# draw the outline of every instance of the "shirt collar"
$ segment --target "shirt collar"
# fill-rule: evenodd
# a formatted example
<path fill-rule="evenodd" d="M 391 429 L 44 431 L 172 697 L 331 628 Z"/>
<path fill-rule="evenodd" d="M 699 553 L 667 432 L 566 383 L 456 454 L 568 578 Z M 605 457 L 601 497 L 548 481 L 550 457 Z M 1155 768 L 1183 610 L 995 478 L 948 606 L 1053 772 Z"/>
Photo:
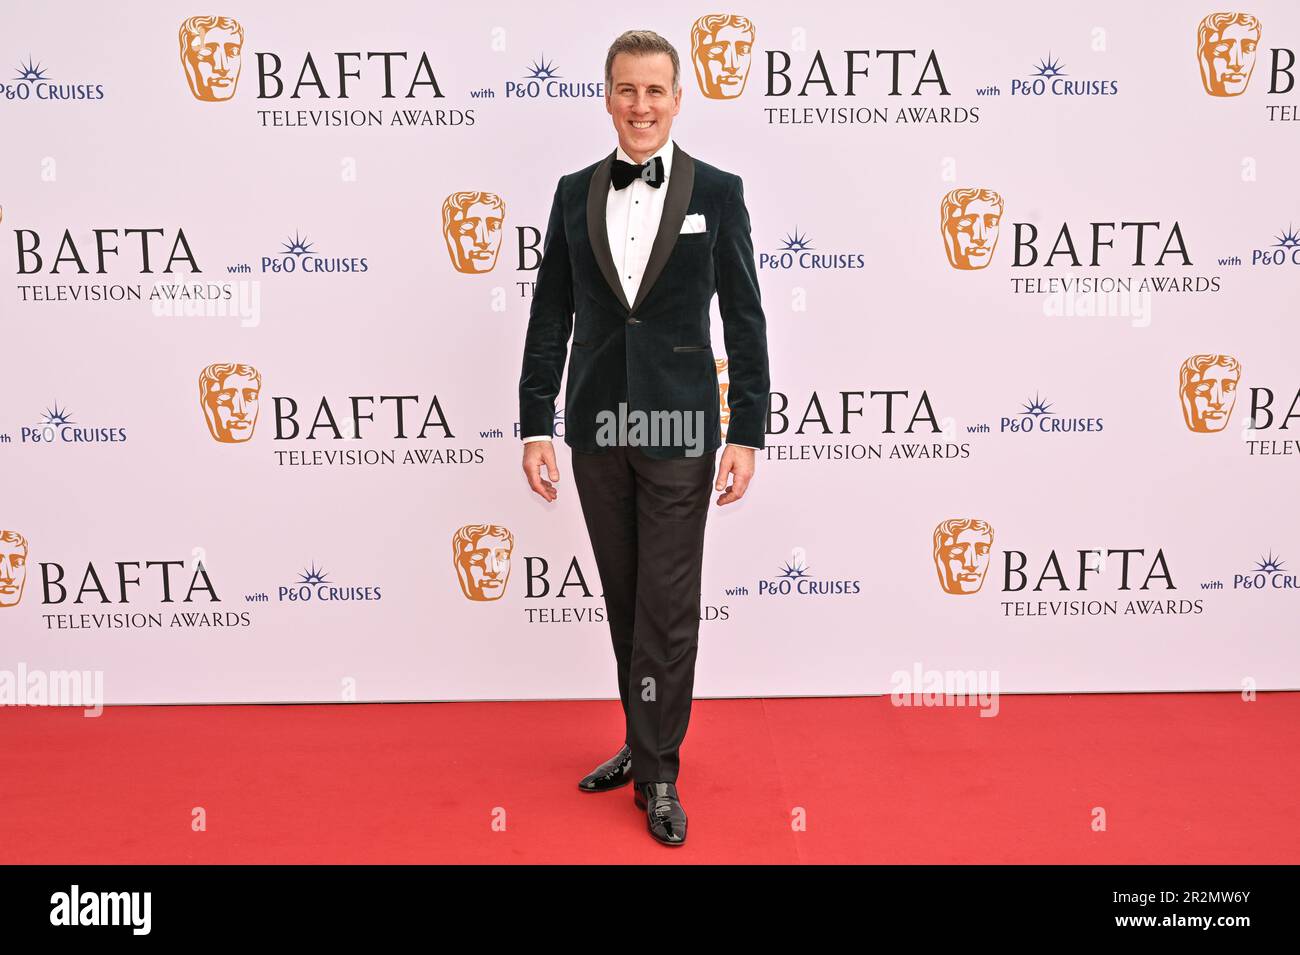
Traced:
<path fill-rule="evenodd" d="M 662 157 L 664 172 L 664 181 L 666 182 L 671 173 L 672 160 L 675 149 L 673 140 L 670 136 L 666 143 L 648 159 L 658 156 Z M 636 165 L 623 149 L 620 143 L 616 150 L 616 158 Z"/>

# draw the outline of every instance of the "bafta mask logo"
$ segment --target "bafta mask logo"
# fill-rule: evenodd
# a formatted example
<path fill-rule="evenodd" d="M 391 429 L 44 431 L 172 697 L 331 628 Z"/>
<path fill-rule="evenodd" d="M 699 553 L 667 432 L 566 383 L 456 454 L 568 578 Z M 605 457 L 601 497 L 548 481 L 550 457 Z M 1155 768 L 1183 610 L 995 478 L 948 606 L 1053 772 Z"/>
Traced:
<path fill-rule="evenodd" d="M 498 599 L 504 594 L 510 571 L 510 563 L 514 542 L 514 534 L 502 525 L 488 524 L 472 524 L 459 528 L 453 536 L 453 559 L 463 596 L 473 601 L 488 601 Z"/>
<path fill-rule="evenodd" d="M 950 191 L 943 199 L 941 205 L 941 229 L 948 259 L 952 267 L 961 270 L 982 269 L 989 264 L 998 238 L 1004 207 L 1003 197 L 993 190 L 978 188 L 960 188 Z"/>
<path fill-rule="evenodd" d="M 191 92 L 198 100 L 215 102 L 229 100 L 234 96 L 242 64 L 243 28 L 234 18 L 221 16 L 195 16 L 183 21 L 179 31 L 180 57 Z"/>
<path fill-rule="evenodd" d="M 988 568 L 993 542 L 993 528 L 987 522 L 977 519 L 951 519 L 941 522 L 935 529 L 933 540 L 933 558 L 941 587 L 946 593 L 958 595 L 977 593 L 982 586 Z"/>
<path fill-rule="evenodd" d="M 1201 354 L 1189 357 L 1180 368 L 1180 400 L 1186 425 L 1192 432 L 1207 433 L 1222 431 L 1228 423 L 1235 401 L 1242 367 L 1236 358 L 1226 355 Z"/>
<path fill-rule="evenodd" d="M 729 387 L 729 376 L 727 371 L 729 360 L 725 359 L 715 359 L 715 367 L 719 382 L 720 408 L 720 423 L 722 432 L 724 436 L 730 419 L 730 411 L 727 398 Z"/>
<path fill-rule="evenodd" d="M 257 418 L 262 377 L 259 371 L 250 365 L 241 363 L 216 363 L 203 368 L 199 378 L 200 400 L 210 434 L 216 441 L 224 443 L 240 443 L 252 438 Z"/>
<path fill-rule="evenodd" d="M 462 273 L 489 273 L 495 266 L 503 235 L 504 201 L 498 194 L 486 192 L 459 192 L 449 195 L 443 203 L 442 212 L 443 233 L 454 269 Z"/>
<path fill-rule="evenodd" d="M 700 90 L 706 98 L 722 100 L 739 97 L 743 93 L 751 63 L 755 33 L 754 23 L 746 17 L 733 14 L 707 14 L 694 22 L 691 34 L 691 56 Z"/>
<path fill-rule="evenodd" d="M 0 608 L 15 606 L 20 602 L 25 582 L 28 547 L 28 542 L 21 533 L 10 530 L 0 530 Z"/>
<path fill-rule="evenodd" d="M 1261 22 L 1251 14 L 1236 12 L 1218 12 L 1207 15 L 1199 24 L 1197 35 L 1197 56 L 1204 90 L 1211 96 L 1226 97 L 1239 95 L 1246 90 L 1255 62 L 1261 35 Z"/>

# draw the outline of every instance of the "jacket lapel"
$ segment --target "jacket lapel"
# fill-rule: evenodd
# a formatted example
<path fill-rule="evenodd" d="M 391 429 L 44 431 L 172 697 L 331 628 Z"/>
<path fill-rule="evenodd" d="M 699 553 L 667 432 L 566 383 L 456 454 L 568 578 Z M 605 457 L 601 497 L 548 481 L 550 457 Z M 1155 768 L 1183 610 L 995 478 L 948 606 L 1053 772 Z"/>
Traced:
<path fill-rule="evenodd" d="M 608 238 L 606 211 L 611 177 L 610 169 L 618 150 L 614 150 L 596 166 L 590 181 L 587 205 L 587 222 L 590 246 L 600 269 L 612 291 L 625 309 L 631 310 L 614 266 Z"/>
<path fill-rule="evenodd" d="M 596 166 L 590 181 L 587 203 L 587 222 L 590 246 L 600 269 L 612 291 L 623 306 L 631 312 L 639 308 L 663 270 L 677 240 L 693 192 L 694 160 L 674 141 L 672 169 L 666 185 L 667 190 L 658 229 L 634 303 L 629 306 L 614 266 L 607 229 L 606 211 L 612 164 L 618 150 L 612 152 Z"/>

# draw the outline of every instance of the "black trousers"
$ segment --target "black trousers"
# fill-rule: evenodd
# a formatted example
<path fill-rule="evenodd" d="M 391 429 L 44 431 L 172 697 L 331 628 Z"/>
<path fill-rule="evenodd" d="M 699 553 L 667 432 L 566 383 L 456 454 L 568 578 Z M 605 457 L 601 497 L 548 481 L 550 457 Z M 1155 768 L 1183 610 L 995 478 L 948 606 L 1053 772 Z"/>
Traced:
<path fill-rule="evenodd" d="M 715 451 L 692 458 L 652 459 L 635 447 L 618 445 L 596 453 L 572 453 L 573 474 L 601 581 L 617 666 L 618 682 L 635 782 L 677 782 L 680 748 L 689 722 L 698 642 L 704 533 L 715 472 Z"/>

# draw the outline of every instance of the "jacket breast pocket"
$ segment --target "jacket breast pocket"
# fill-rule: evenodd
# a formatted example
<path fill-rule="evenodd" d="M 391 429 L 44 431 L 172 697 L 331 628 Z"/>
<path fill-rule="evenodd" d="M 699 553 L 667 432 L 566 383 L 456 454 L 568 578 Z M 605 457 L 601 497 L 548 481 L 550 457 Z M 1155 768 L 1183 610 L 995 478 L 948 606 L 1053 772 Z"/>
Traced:
<path fill-rule="evenodd" d="M 712 232 L 707 232 L 687 233 L 680 233 L 677 238 L 677 244 L 683 246 L 691 247 L 700 246 L 708 247 L 711 243 L 713 236 Z"/>

